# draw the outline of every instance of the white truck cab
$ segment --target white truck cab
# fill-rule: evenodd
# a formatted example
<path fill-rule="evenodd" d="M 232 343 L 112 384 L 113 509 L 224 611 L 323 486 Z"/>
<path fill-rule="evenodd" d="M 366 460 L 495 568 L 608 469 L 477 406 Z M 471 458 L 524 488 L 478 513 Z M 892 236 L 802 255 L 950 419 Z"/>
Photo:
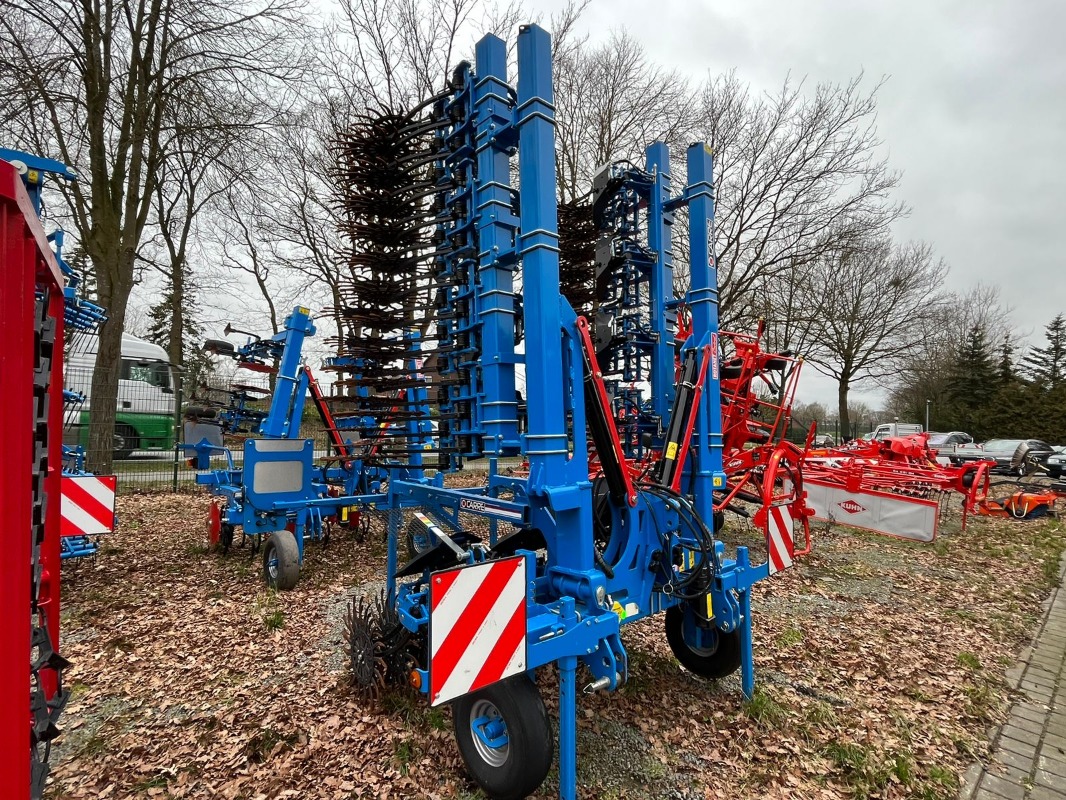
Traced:
<path fill-rule="evenodd" d="M 901 423 L 896 422 L 881 424 L 876 427 L 873 433 L 872 440 L 877 441 L 892 437 L 906 436 L 923 433 L 923 428 L 921 424 Z"/>

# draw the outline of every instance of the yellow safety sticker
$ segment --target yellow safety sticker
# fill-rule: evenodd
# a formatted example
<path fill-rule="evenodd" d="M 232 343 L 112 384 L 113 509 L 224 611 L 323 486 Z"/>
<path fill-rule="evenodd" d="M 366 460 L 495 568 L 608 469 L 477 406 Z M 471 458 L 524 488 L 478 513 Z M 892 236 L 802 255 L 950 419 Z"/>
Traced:
<path fill-rule="evenodd" d="M 670 442 L 668 445 L 665 456 L 666 460 L 674 460 L 676 456 L 678 448 L 678 444 L 675 442 Z"/>

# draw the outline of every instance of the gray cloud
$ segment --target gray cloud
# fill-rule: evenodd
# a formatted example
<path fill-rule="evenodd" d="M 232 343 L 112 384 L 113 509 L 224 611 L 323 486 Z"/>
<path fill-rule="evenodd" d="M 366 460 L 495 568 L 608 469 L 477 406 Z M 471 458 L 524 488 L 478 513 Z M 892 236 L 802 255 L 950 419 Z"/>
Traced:
<path fill-rule="evenodd" d="M 864 70 L 871 84 L 885 74 L 889 79 L 880 94 L 878 129 L 893 167 L 904 172 L 900 194 L 913 208 L 911 216 L 896 227 L 898 237 L 929 240 L 951 266 L 948 287 L 959 291 L 979 283 L 999 286 L 1020 332 L 1041 335 L 1043 325 L 1066 308 L 1062 219 L 1066 211 L 1066 49 L 1061 42 L 1066 25 L 1066 4 L 1051 0 L 964 2 L 841 0 L 786 2 L 779 0 L 593 0 L 585 21 L 594 40 L 616 27 L 630 28 L 657 62 L 684 70 L 695 79 L 736 67 L 740 77 L 759 89 L 774 91 L 787 73 L 813 81 L 844 81 Z M 832 400 L 831 386 L 812 381 L 813 399 Z"/>

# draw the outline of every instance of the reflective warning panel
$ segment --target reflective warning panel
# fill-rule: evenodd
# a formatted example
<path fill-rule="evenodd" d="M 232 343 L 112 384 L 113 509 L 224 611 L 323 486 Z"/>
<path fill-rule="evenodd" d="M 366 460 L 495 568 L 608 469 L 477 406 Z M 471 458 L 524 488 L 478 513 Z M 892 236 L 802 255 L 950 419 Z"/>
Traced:
<path fill-rule="evenodd" d="M 97 476 L 93 475 L 75 476 L 64 475 L 61 479 L 61 536 L 80 536 L 106 533 L 114 531 L 116 476 Z"/>
<path fill-rule="evenodd" d="M 432 705 L 440 704 L 526 670 L 526 576 L 525 557 L 518 556 L 435 573 L 430 578 L 430 697 Z"/>
<path fill-rule="evenodd" d="M 788 506 L 770 506 L 767 516 L 767 531 L 769 574 L 774 574 L 793 565 L 794 554 L 794 525 Z"/>

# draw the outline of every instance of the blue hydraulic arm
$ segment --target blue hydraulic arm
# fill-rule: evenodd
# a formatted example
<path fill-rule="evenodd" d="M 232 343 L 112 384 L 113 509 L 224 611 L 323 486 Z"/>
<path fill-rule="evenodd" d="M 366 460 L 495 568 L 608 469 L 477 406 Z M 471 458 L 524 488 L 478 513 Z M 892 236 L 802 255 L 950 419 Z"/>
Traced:
<path fill-rule="evenodd" d="M 656 254 L 656 263 L 652 269 L 650 314 L 653 333 L 656 338 L 651 355 L 651 398 L 653 414 L 660 420 L 667 420 L 674 397 L 674 354 L 672 325 L 676 322 L 676 311 L 670 308 L 673 297 L 673 273 L 671 240 L 672 214 L 665 206 L 671 196 L 671 183 L 668 144 L 657 142 L 646 149 L 647 171 L 655 177 L 648 202 L 648 241 L 650 249 Z"/>
<path fill-rule="evenodd" d="M 268 414 L 260 426 L 260 433 L 264 436 L 274 438 L 296 438 L 299 434 L 303 406 L 306 397 L 307 381 L 306 373 L 301 368 L 302 348 L 306 337 L 314 335 L 315 329 L 309 315 L 309 308 L 297 306 L 286 320 L 284 331 L 261 344 L 282 345 L 281 358 L 276 379 L 276 385 Z"/>

